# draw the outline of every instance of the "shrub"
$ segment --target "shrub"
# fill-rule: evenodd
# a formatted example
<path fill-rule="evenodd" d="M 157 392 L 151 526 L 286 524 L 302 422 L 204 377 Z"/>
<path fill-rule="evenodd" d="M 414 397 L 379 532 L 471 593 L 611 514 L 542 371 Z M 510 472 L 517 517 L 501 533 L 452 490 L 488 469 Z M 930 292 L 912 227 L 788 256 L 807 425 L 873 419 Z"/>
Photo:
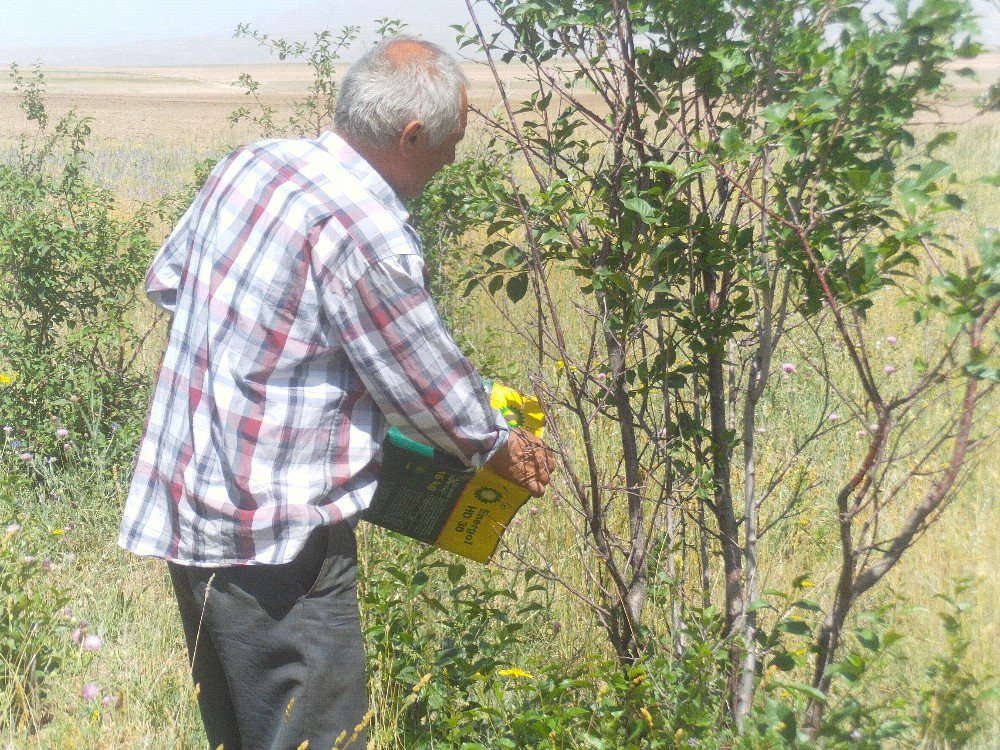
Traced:
<path fill-rule="evenodd" d="M 20 91 L 22 108 L 39 129 L 34 138 L 23 136 L 11 161 L 0 166 L 0 367 L 0 418 L 36 443 L 40 452 L 53 449 L 60 443 L 49 419 L 65 428 L 84 427 L 72 423 L 74 397 L 91 399 L 106 422 L 121 422 L 144 408 L 145 384 L 134 364 L 150 329 L 142 330 L 132 317 L 140 283 L 154 248 L 149 233 L 156 212 L 146 207 L 124 218 L 109 190 L 99 187 L 88 176 L 86 143 L 90 132 L 89 120 L 70 112 L 50 129 L 42 95 L 42 73 L 38 70 L 28 79 L 14 65 L 12 75 Z"/>

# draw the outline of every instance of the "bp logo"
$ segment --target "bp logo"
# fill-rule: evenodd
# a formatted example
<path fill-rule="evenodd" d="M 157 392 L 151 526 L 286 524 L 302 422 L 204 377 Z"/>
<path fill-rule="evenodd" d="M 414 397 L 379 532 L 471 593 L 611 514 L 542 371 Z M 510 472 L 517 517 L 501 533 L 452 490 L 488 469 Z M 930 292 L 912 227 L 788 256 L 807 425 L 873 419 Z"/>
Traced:
<path fill-rule="evenodd" d="M 524 420 L 524 414 L 518 409 L 509 405 L 505 405 L 500 409 L 501 413 L 507 422 L 511 427 L 517 427 L 521 426 Z"/>
<path fill-rule="evenodd" d="M 476 499 L 485 504 L 491 504 L 500 501 L 502 497 L 500 492 L 493 488 L 487 487 L 482 487 L 476 490 L 475 495 Z"/>

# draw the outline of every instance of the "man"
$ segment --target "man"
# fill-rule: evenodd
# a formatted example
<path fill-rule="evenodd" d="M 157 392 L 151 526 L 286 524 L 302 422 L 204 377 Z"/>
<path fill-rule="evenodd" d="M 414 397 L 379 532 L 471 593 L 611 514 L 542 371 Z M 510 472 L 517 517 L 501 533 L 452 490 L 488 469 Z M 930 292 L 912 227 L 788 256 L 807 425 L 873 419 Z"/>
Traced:
<path fill-rule="evenodd" d="M 447 334 L 425 287 L 422 249 L 399 198 L 417 196 L 437 170 L 452 162 L 466 123 L 465 78 L 456 64 L 434 45 L 398 37 L 373 48 L 342 80 L 334 130 L 317 138 L 267 141 L 240 149 L 220 162 L 153 262 L 147 277 L 147 296 L 173 317 L 118 540 L 126 550 L 167 559 L 183 622 L 202 715 L 212 748 L 258 750 L 332 747 L 342 731 L 351 736 L 367 712 L 364 655 L 358 615 L 354 526 L 372 498 L 379 472 L 380 445 L 390 425 L 475 467 L 485 464 L 539 496 L 553 467 L 550 451 L 530 434 L 510 428 L 490 406 L 479 376 Z M 354 746 L 366 747 L 363 728 Z"/>

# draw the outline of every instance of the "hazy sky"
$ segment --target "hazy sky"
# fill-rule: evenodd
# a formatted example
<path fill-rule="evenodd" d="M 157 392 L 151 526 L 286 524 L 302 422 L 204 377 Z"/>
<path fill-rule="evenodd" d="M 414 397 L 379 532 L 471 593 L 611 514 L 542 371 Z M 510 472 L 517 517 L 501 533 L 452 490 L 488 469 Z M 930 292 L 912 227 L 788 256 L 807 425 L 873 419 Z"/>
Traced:
<path fill-rule="evenodd" d="M 248 21 L 264 29 L 287 34 L 289 29 L 306 32 L 326 28 L 338 28 L 346 24 L 362 24 L 370 29 L 374 18 L 384 16 L 398 17 L 410 22 L 412 31 L 434 37 L 449 38 L 448 24 L 467 22 L 465 0 L 289 0 L 0 0 L 0 49 L 16 48 L 113 46 L 145 41 L 210 36 L 229 36 L 238 23 Z M 1000 46 L 1000 12 L 997 0 L 974 0 L 975 4 L 987 17 L 984 36 L 987 43 Z"/>
<path fill-rule="evenodd" d="M 0 47 L 11 48 L 62 46 L 117 45 L 147 40 L 231 34 L 238 23 L 248 21 L 256 22 L 298 15 L 303 29 L 339 28 L 347 24 L 362 23 L 370 27 L 374 18 L 386 16 L 403 19 L 413 25 L 433 24 L 445 28 L 450 24 L 467 22 L 465 0 L 434 0 L 428 3 L 416 0 L 331 0 L 316 2 L 269 0 L 0 0 Z"/>

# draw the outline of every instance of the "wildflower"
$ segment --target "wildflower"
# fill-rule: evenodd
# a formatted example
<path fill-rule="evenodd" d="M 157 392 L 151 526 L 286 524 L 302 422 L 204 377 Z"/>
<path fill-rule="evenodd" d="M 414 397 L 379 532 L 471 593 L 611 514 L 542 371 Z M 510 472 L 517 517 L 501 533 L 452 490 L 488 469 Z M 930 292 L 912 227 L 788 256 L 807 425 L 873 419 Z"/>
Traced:
<path fill-rule="evenodd" d="M 860 729 L 855 729 L 848 735 L 852 741 L 858 741 L 862 739 L 863 735 Z"/>
<path fill-rule="evenodd" d="M 31 555 L 26 555 L 22 558 L 25 565 L 32 565 L 36 561 L 36 557 Z"/>
<path fill-rule="evenodd" d="M 118 707 L 119 703 L 119 697 L 110 695 L 105 695 L 102 699 L 101 703 L 102 707 L 109 708 L 114 708 Z"/>
<path fill-rule="evenodd" d="M 84 650 L 91 651 L 99 650 L 103 644 L 102 640 L 99 636 L 91 634 L 86 636 L 83 641 L 83 646 Z"/>
<path fill-rule="evenodd" d="M 50 422 L 53 424 L 58 424 L 59 420 L 57 416 L 54 415 L 50 415 Z"/>
<path fill-rule="evenodd" d="M 83 637 L 83 627 L 78 627 L 71 633 L 71 638 L 74 643 L 78 645 L 82 643 Z"/>
<path fill-rule="evenodd" d="M 529 679 L 534 676 L 530 673 L 517 667 L 513 667 L 511 668 L 498 670 L 496 675 L 503 677 L 524 678 Z"/>
<path fill-rule="evenodd" d="M 55 536 L 60 536 L 64 534 L 65 530 L 61 528 L 53 528 L 50 533 Z"/>
<path fill-rule="evenodd" d="M 72 445 L 69 443 L 65 443 L 63 446 L 64 451 L 69 451 L 72 449 Z"/>
<path fill-rule="evenodd" d="M 7 525 L 6 530 L 6 535 L 12 535 L 16 533 L 21 529 L 21 525 L 15 522 L 14 522 Z"/>
<path fill-rule="evenodd" d="M 93 682 L 89 682 L 82 688 L 82 695 L 83 699 L 88 701 L 95 700 L 98 694 L 98 685 Z"/>
<path fill-rule="evenodd" d="M 24 462 L 30 462 L 34 456 L 29 452 L 25 452 L 20 455 L 20 459 Z"/>
<path fill-rule="evenodd" d="M 51 572 L 53 565 L 51 558 L 45 557 L 41 564 L 41 569 L 45 572 Z"/>
<path fill-rule="evenodd" d="M 115 422 L 111 422 L 113 423 L 110 423 L 110 428 L 113 433 L 118 431 L 121 427 L 120 423 Z"/>
<path fill-rule="evenodd" d="M 50 466 L 54 464 L 56 460 L 54 456 L 51 456 L 47 457 L 46 462 Z"/>
<path fill-rule="evenodd" d="M 799 519 L 798 523 L 802 526 L 806 526 L 810 523 L 808 519 L 803 517 Z"/>
<path fill-rule="evenodd" d="M 562 624 L 558 621 L 554 621 L 551 625 L 552 632 L 557 635 L 562 629 Z"/>
<path fill-rule="evenodd" d="M 73 608 L 68 605 L 63 608 L 62 612 L 63 616 L 67 618 L 71 618 L 73 614 Z"/>
<path fill-rule="evenodd" d="M 856 436 L 860 438 L 866 436 L 867 432 L 866 430 L 862 429 L 858 429 L 856 432 Z"/>
<path fill-rule="evenodd" d="M 693 748 L 697 746 L 698 744 L 698 740 L 692 737 L 687 740 L 686 743 L 689 747 Z"/>
<path fill-rule="evenodd" d="M 8 424 L 3 427 L 3 431 L 8 434 L 12 433 L 14 429 L 11 425 Z"/>
<path fill-rule="evenodd" d="M 10 442 L 13 449 L 17 449 L 21 447 L 22 443 L 18 440 L 14 440 Z"/>
<path fill-rule="evenodd" d="M 765 434 L 766 432 L 766 428 L 762 426 L 756 428 L 756 433 L 759 434 Z"/>
<path fill-rule="evenodd" d="M 796 368 L 795 364 L 790 362 L 786 362 L 781 364 L 781 368 L 784 373 L 789 374 L 795 372 Z"/>
<path fill-rule="evenodd" d="M 69 431 L 65 428 L 60 428 L 56 430 L 56 435 L 59 437 L 64 438 L 68 436 L 69 435 Z"/>
<path fill-rule="evenodd" d="M 537 515 L 539 512 L 538 508 L 535 506 L 531 506 L 529 511 L 532 516 Z"/>
<path fill-rule="evenodd" d="M 890 375 L 896 371 L 896 367 L 892 365 L 886 365 L 883 369 L 886 375 Z"/>
<path fill-rule="evenodd" d="M 803 580 L 800 584 L 801 587 L 804 588 L 814 587 L 816 585 L 812 582 L 807 580 Z"/>
<path fill-rule="evenodd" d="M 886 338 L 887 343 L 891 346 L 895 346 L 896 345 L 898 340 L 896 336 L 891 335 Z"/>
<path fill-rule="evenodd" d="M 827 417 L 828 420 L 834 422 L 838 421 L 840 417 L 838 413 L 836 412 L 831 412 Z"/>
<path fill-rule="evenodd" d="M 13 379 L 9 374 L 5 373 L 0 373 L 0 385 L 10 385 Z"/>

